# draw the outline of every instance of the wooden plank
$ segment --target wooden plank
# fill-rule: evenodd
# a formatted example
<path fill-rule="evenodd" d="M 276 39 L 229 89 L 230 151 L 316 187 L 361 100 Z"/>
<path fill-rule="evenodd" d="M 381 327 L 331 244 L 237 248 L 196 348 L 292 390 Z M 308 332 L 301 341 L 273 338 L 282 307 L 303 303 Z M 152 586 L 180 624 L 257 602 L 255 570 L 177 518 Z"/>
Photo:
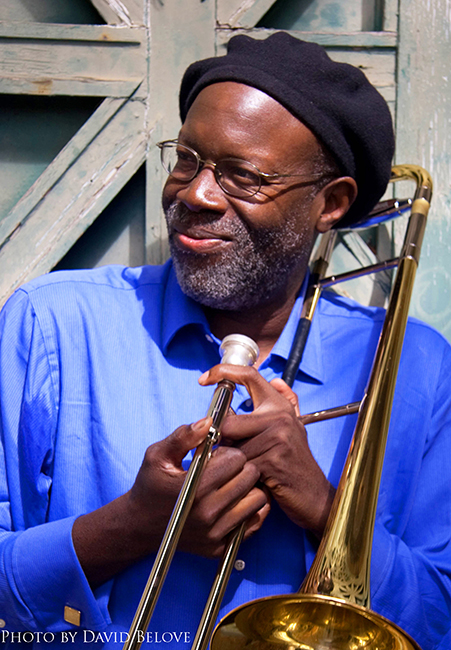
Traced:
<path fill-rule="evenodd" d="M 51 76 L 47 73 L 44 77 L 29 77 L 24 79 L 20 76 L 9 77 L 5 76 L 0 77 L 0 94 L 34 95 L 45 96 L 60 95 L 102 97 L 112 96 L 119 97 L 127 97 L 131 95 L 142 80 L 136 78 L 126 79 L 103 79 L 81 76 L 67 76 L 61 77 Z"/>
<path fill-rule="evenodd" d="M 397 42 L 397 32 L 364 32 L 342 33 L 327 33 L 307 32 L 295 30 L 285 30 L 295 37 L 310 42 L 315 42 L 323 46 L 327 49 L 338 48 L 353 48 L 355 47 L 368 49 L 373 48 L 396 48 Z M 225 53 L 226 45 L 229 39 L 236 34 L 245 34 L 255 38 L 263 39 L 271 34 L 281 30 L 260 28 L 250 29 L 233 29 L 220 28 L 216 29 L 217 39 L 218 53 Z"/>
<path fill-rule="evenodd" d="M 129 97 L 145 77 L 145 57 L 142 44 L 145 38 L 145 31 L 141 27 L 132 29 L 95 26 L 22 25 L 18 23 L 1 26 L 0 35 L 0 92 L 7 93 L 46 95 L 62 94 L 67 95 L 111 96 Z"/>
<path fill-rule="evenodd" d="M 275 2 L 275 0 L 242 0 L 238 3 L 230 3 L 225 0 L 218 3 L 218 22 L 221 26 L 225 25 L 231 28 L 237 27 L 246 28 L 253 28 L 271 7 Z"/>
<path fill-rule="evenodd" d="M 131 20 L 132 24 L 141 25 L 145 25 L 145 18 L 144 14 L 148 7 L 148 3 L 143 0 L 122 0 L 122 4 L 126 7 Z M 113 4 L 118 0 L 107 0 Z"/>
<path fill-rule="evenodd" d="M 90 0 L 93 5 L 108 24 L 113 25 L 122 25 L 131 26 L 132 21 L 126 7 L 118 0 L 112 2 L 109 0 Z"/>
<path fill-rule="evenodd" d="M 143 39 L 142 32 L 139 28 L 116 27 L 107 25 L 73 25 L 44 23 L 4 22 L 0 21 L 0 38 L 46 40 L 85 42 L 93 43 L 100 42 L 125 43 L 140 45 Z"/>
<path fill-rule="evenodd" d="M 400 21 L 398 67 L 397 138 L 396 161 L 420 164 L 429 171 L 434 181 L 434 193 L 411 308 L 412 314 L 436 327 L 451 340 L 451 265 L 450 261 L 451 237 L 451 81 L 450 69 L 451 0 L 432 0 L 426 3 L 419 0 L 400 0 Z"/>
<path fill-rule="evenodd" d="M 383 30 L 397 32 L 398 28 L 398 22 L 399 0 L 384 0 L 383 15 Z"/>
<path fill-rule="evenodd" d="M 154 264 L 161 263 L 168 255 L 166 228 L 161 206 L 161 190 L 166 178 L 159 161 L 159 152 L 154 145 L 156 141 L 177 136 L 180 126 L 178 103 L 178 95 L 181 78 L 188 65 L 196 60 L 215 55 L 215 7 L 213 2 L 187 2 L 173 3 L 160 1 L 151 4 L 150 22 L 149 63 L 148 120 L 145 127 L 150 136 L 147 167 L 146 238 L 146 251 L 148 263 Z M 140 91 L 145 89 L 141 86 Z"/>
<path fill-rule="evenodd" d="M 217 0 L 216 19 L 217 25 L 220 27 L 231 28 L 232 26 L 229 21 L 231 15 L 235 14 L 239 10 L 243 3 L 243 0 Z"/>
<path fill-rule="evenodd" d="M 147 133 L 140 127 L 145 121 L 145 107 L 141 101 L 129 100 L 121 108 L 74 162 L 65 171 L 53 186 L 51 191 L 44 195 L 0 249 L 0 263 L 2 270 L 0 285 L 0 304 L 4 301 L 16 287 L 32 278 L 49 271 L 88 227 L 137 170 L 145 159 L 147 146 Z"/>

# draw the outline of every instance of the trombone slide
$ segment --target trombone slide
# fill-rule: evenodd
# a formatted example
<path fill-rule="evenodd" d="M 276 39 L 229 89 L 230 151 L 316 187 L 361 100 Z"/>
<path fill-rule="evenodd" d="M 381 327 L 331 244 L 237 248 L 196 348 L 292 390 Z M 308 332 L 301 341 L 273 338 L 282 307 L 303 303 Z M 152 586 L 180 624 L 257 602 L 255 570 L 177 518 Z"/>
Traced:
<path fill-rule="evenodd" d="M 123 650 L 138 650 L 141 645 L 156 605 L 185 523 L 192 506 L 200 479 L 204 468 L 211 455 L 213 446 L 219 442 L 221 425 L 229 409 L 235 387 L 234 383 L 223 379 L 216 388 L 207 415 L 213 419 L 206 438 L 197 449 L 186 475 L 185 480 L 170 519 L 128 634 Z M 229 363 L 242 366 L 253 365 L 257 359 L 259 351 L 255 342 L 243 335 L 237 334 L 225 337 L 220 347 L 222 358 L 221 363 Z"/>

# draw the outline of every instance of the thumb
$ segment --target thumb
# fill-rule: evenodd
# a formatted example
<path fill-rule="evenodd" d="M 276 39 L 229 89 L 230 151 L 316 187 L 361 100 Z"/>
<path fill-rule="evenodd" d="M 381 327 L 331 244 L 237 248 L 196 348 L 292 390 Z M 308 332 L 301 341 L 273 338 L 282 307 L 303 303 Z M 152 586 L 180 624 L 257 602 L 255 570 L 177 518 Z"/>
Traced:
<path fill-rule="evenodd" d="M 283 396 L 294 406 L 297 417 L 300 417 L 300 413 L 298 397 L 285 381 L 280 378 L 275 378 L 269 383 Z"/>
<path fill-rule="evenodd" d="M 205 440 L 212 422 L 212 418 L 208 416 L 192 424 L 188 425 L 183 425 L 179 427 L 162 442 L 164 457 L 167 463 L 177 467 L 181 467 L 182 460 L 190 450 L 198 446 Z"/>

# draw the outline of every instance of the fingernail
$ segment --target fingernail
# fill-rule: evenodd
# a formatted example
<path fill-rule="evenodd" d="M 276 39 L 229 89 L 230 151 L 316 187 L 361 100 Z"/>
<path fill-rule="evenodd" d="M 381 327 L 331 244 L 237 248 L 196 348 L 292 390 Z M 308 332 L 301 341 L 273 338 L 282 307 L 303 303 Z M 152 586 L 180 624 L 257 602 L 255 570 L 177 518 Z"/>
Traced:
<path fill-rule="evenodd" d="M 203 383 L 208 379 L 210 372 L 211 371 L 205 371 L 199 378 L 199 383 Z"/>
<path fill-rule="evenodd" d="M 206 427 L 207 422 L 210 418 L 211 417 L 207 416 L 196 422 L 191 425 L 192 430 L 197 431 L 199 431 Z"/>

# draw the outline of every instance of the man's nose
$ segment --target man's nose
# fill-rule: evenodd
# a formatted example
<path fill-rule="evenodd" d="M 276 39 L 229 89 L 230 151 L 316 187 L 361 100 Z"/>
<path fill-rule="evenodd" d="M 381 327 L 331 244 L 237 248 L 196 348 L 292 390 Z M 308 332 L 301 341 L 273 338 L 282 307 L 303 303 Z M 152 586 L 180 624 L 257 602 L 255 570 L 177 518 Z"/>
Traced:
<path fill-rule="evenodd" d="M 194 179 L 178 190 L 177 194 L 177 198 L 187 206 L 187 208 L 193 212 L 198 212 L 204 210 L 222 212 L 226 210 L 228 203 L 227 195 L 223 191 L 218 184 L 215 177 L 214 169 L 206 163 Z"/>

